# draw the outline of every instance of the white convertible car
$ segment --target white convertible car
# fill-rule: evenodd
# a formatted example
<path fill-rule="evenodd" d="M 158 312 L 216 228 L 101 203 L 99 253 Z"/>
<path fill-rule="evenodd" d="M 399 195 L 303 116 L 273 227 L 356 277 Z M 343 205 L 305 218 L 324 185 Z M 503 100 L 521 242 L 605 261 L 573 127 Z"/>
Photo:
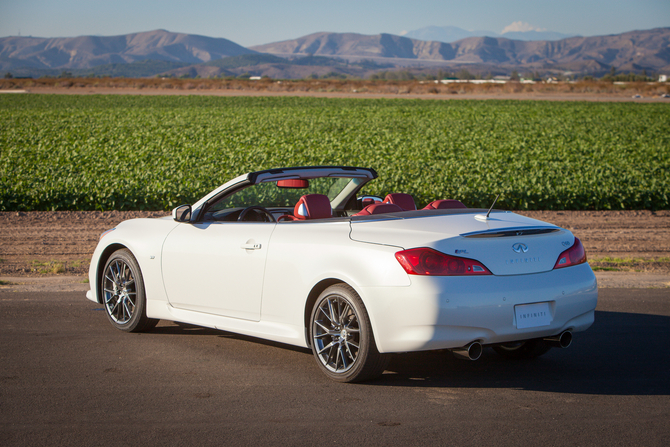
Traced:
<path fill-rule="evenodd" d="M 188 323 L 311 348 L 320 369 L 333 380 L 345 382 L 361 381 L 379 376 L 386 367 L 390 353 L 448 349 L 460 357 L 476 360 L 486 345 L 510 359 L 536 357 L 555 347 L 569 347 L 574 333 L 586 330 L 593 323 L 597 297 L 597 284 L 580 241 L 565 229 L 506 211 L 467 208 L 458 200 L 440 198 L 419 210 L 409 194 L 391 193 L 384 198 L 357 195 L 364 185 L 378 176 L 373 169 L 346 167 L 301 167 L 258 171 L 234 178 L 192 205 L 183 205 L 173 210 L 172 217 L 128 220 L 103 234 L 91 260 L 89 300 L 102 304 L 111 323 L 120 330 L 132 332 L 151 330 L 160 319 Z"/>

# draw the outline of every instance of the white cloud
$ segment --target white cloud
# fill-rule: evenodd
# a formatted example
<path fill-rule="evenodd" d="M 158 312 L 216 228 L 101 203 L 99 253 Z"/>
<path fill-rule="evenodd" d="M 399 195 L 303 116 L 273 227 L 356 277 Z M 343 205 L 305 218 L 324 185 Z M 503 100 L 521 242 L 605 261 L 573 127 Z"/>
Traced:
<path fill-rule="evenodd" d="M 404 30 L 402 31 L 397 35 L 403 36 L 405 35 L 410 31 Z"/>
<path fill-rule="evenodd" d="M 546 31 L 546 28 L 541 28 L 535 27 L 525 22 L 517 21 L 507 26 L 502 30 L 501 35 L 510 32 L 514 32 L 541 31 Z"/>

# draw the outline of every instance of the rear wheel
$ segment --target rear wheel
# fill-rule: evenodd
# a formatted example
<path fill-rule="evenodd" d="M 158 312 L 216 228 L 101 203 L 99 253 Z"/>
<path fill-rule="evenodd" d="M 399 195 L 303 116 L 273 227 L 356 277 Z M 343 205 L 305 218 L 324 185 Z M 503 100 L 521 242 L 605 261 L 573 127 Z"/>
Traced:
<path fill-rule="evenodd" d="M 159 320 L 146 318 L 146 303 L 143 279 L 139 265 L 130 251 L 125 248 L 112 253 L 105 266 L 102 281 L 102 292 L 104 308 L 109 321 L 118 329 L 128 332 L 140 332 L 150 330 L 157 324 Z"/>
<path fill-rule="evenodd" d="M 358 382 L 375 378 L 382 374 L 388 363 L 389 356 L 378 352 L 367 312 L 358 294 L 346 284 L 338 284 L 330 287 L 321 294 L 314 305 L 310 321 L 310 334 L 313 354 L 319 367 L 331 379 L 340 382 Z"/>
<path fill-rule="evenodd" d="M 541 340 L 537 339 L 523 341 L 499 345 L 493 347 L 494 351 L 503 357 L 510 359 L 530 359 L 538 357 L 548 352 L 552 348 L 548 344 Z"/>

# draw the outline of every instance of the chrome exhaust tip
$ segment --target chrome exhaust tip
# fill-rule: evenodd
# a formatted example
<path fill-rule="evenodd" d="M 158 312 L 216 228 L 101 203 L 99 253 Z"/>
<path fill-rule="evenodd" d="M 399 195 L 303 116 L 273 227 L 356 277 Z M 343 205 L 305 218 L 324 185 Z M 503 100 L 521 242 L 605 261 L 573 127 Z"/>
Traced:
<path fill-rule="evenodd" d="M 571 331 L 565 331 L 560 334 L 556 336 L 544 338 L 543 340 L 551 346 L 561 348 L 567 348 L 571 345 L 573 337 Z"/>
<path fill-rule="evenodd" d="M 476 341 L 461 348 L 457 348 L 451 349 L 452 352 L 457 358 L 474 361 L 480 359 L 483 349 L 482 344 Z"/>

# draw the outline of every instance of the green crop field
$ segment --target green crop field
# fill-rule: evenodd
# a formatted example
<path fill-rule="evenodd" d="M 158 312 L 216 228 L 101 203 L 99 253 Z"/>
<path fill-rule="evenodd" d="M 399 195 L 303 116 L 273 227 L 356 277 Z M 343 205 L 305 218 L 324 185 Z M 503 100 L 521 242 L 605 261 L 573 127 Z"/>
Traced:
<path fill-rule="evenodd" d="M 349 165 L 375 168 L 381 176 L 368 187 L 366 193 L 406 192 L 412 194 L 419 205 L 441 198 L 458 198 L 471 207 L 488 207 L 497 193 L 502 193 L 496 208 L 511 209 L 670 209 L 670 106 L 664 104 L 515 101 L 443 101 L 388 99 L 336 99 L 275 97 L 9 95 L 0 95 L 0 210 L 106 210 L 167 209 L 182 203 L 191 203 L 215 187 L 241 173 L 268 168 L 305 165 Z"/>

